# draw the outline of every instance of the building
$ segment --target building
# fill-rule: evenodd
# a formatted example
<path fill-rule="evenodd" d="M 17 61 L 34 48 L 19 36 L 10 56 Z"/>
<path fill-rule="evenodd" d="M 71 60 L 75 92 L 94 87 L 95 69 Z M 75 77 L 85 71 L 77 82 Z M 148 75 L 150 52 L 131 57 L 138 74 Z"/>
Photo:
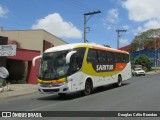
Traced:
<path fill-rule="evenodd" d="M 152 67 L 160 67 L 160 38 L 156 38 L 155 41 L 156 39 L 156 44 L 154 43 L 153 45 L 153 41 L 150 41 L 146 42 L 146 43 L 143 49 L 139 50 L 140 49 L 133 50 L 135 51 L 131 50 L 131 45 L 128 45 L 120 48 L 118 49 L 126 51 L 130 53 L 131 53 L 131 57 L 134 58 L 135 58 L 139 55 L 144 54 L 148 56 L 152 62 L 152 64 L 153 62 Z"/>
<path fill-rule="evenodd" d="M 8 37 L 9 40 L 15 40 L 20 44 L 21 48 L 30 50 L 34 50 L 42 52 L 46 49 L 53 46 L 57 46 L 59 45 L 66 44 L 66 42 L 55 36 L 44 30 L 12 30 L 8 31 L 0 31 L 0 36 L 3 36 Z"/>
<path fill-rule="evenodd" d="M 18 42 L 18 47 L 16 52 L 16 56 L 8 56 L 7 59 L 6 66 L 10 73 L 10 78 L 9 76 L 10 81 L 14 82 L 15 81 L 21 81 L 32 84 L 36 84 L 37 83 L 37 79 L 39 63 L 41 61 L 37 61 L 36 65 L 34 68 L 32 65 L 32 59 L 36 56 L 40 55 L 45 50 L 51 47 L 57 46 L 60 45 L 67 44 L 66 42 L 55 36 L 44 30 L 18 30 L 2 31 L 1 29 L 0 34 L 0 36 L 8 37 L 9 44 L 16 41 L 17 44 Z"/>
<path fill-rule="evenodd" d="M 131 53 L 130 47 L 132 46 L 130 45 L 125 46 L 118 49 L 120 50 L 123 50 L 128 52 Z"/>
<path fill-rule="evenodd" d="M 158 37 L 154 39 L 156 40 L 155 41 L 153 40 L 143 40 L 145 41 L 143 45 L 143 46 L 140 47 L 140 49 L 137 45 L 136 47 L 133 51 L 131 44 L 128 45 L 120 48 L 118 49 L 126 51 L 130 53 L 145 49 L 149 49 L 154 48 L 159 49 L 160 47 L 160 38 Z"/>
<path fill-rule="evenodd" d="M 150 49 L 144 49 L 139 51 L 133 52 L 132 52 L 131 56 L 132 58 L 136 58 L 138 56 L 142 54 L 144 54 L 149 57 L 152 62 L 152 67 L 160 67 L 160 54 L 159 50 L 154 51 L 156 50 L 153 48 Z"/>

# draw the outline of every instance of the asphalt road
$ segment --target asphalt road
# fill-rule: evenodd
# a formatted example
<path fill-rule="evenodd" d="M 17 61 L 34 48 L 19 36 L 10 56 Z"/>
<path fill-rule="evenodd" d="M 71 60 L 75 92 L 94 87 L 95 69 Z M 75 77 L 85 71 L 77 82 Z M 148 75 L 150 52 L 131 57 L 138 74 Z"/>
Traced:
<path fill-rule="evenodd" d="M 160 74 L 155 74 L 157 75 L 150 75 L 135 77 L 131 78 L 131 79 L 124 82 L 122 87 L 114 87 L 110 85 L 103 88 L 103 90 L 99 89 L 94 90 L 93 94 L 92 94 L 88 96 L 82 96 L 80 93 L 76 94 L 71 94 L 66 97 L 62 98 L 57 95 L 45 95 L 37 93 L 32 94 L 24 96 L 17 97 L 6 99 L 0 100 L 0 111 L 160 111 Z M 81 119 L 99 119 L 97 118 L 78 118 Z M 122 120 L 121 116 L 120 118 L 114 118 L 117 120 Z M 55 119 L 64 119 L 59 117 Z M 105 119 L 105 117 L 101 117 L 100 119 Z M 69 120 L 72 118 L 66 118 Z M 77 118 L 73 118 L 71 119 L 75 119 Z M 52 119 L 54 118 L 49 118 Z"/>

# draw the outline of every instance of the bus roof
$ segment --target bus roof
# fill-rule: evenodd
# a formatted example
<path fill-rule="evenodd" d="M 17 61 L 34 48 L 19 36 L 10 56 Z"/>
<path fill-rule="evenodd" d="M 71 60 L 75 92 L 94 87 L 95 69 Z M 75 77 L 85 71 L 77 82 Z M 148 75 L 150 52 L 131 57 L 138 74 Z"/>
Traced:
<path fill-rule="evenodd" d="M 82 47 L 93 48 L 95 49 L 108 51 L 121 53 L 128 54 L 130 54 L 128 52 L 124 51 L 111 48 L 102 46 L 102 45 L 93 44 L 89 43 L 74 43 L 72 44 L 67 44 L 54 47 L 50 48 L 44 51 L 46 52 L 43 53 L 53 52 L 66 50 L 70 50 L 76 48 Z"/>

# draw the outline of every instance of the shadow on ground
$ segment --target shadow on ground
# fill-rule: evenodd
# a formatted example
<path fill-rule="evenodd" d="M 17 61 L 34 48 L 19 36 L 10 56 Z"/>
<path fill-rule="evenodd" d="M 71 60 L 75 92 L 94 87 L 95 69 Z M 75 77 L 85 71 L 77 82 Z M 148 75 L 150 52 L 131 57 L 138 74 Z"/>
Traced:
<path fill-rule="evenodd" d="M 77 92 L 75 93 L 70 93 L 65 96 L 53 95 L 51 95 L 43 97 L 38 98 L 37 100 L 41 100 L 50 101 L 54 100 L 55 101 L 63 101 L 77 99 L 85 96 L 81 93 L 83 92 Z M 108 86 L 99 87 L 95 88 L 92 93 L 91 96 L 93 94 L 97 94 L 102 92 L 112 90 L 117 89 L 119 88 L 114 85 L 106 85 Z M 131 83 L 123 83 L 121 87 L 123 87 L 130 84 Z"/>

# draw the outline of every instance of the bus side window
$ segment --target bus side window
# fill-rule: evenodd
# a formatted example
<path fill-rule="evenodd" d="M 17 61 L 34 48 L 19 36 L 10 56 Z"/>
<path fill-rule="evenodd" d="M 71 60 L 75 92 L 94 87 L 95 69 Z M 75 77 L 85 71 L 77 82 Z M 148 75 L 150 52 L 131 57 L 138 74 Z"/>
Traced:
<path fill-rule="evenodd" d="M 101 50 L 96 51 L 98 52 L 98 61 L 102 63 L 107 61 L 106 58 L 106 52 Z"/>
<path fill-rule="evenodd" d="M 88 53 L 87 62 L 97 62 L 98 61 L 97 58 L 97 54 L 96 50 L 92 49 L 89 49 Z"/>
<path fill-rule="evenodd" d="M 114 54 L 113 52 L 108 52 L 106 53 L 107 55 L 107 62 L 112 63 L 115 61 Z"/>
<path fill-rule="evenodd" d="M 116 63 L 117 61 L 117 53 L 114 53 L 115 61 Z"/>
<path fill-rule="evenodd" d="M 114 53 L 115 58 L 115 62 L 122 62 L 121 54 L 119 53 Z"/>
<path fill-rule="evenodd" d="M 125 62 L 128 63 L 129 61 L 129 55 L 127 54 L 125 54 Z"/>
<path fill-rule="evenodd" d="M 122 62 L 122 58 L 120 53 L 118 53 L 118 58 L 119 62 Z"/>
<path fill-rule="evenodd" d="M 86 49 L 87 48 L 76 48 L 78 49 L 74 49 L 77 51 L 76 56 L 77 66 L 78 64 L 79 70 L 82 66 L 82 62 L 83 63 L 84 56 Z"/>
<path fill-rule="evenodd" d="M 120 62 L 128 63 L 129 61 L 129 55 L 127 54 L 120 54 L 121 58 L 121 61 Z"/>
<path fill-rule="evenodd" d="M 77 51 L 71 58 L 70 69 L 69 73 L 72 74 L 81 69 L 83 62 L 85 51 L 87 49 L 83 48 L 77 48 L 73 50 Z"/>
<path fill-rule="evenodd" d="M 126 60 L 125 54 L 121 54 L 121 62 L 124 62 L 125 64 Z"/>

